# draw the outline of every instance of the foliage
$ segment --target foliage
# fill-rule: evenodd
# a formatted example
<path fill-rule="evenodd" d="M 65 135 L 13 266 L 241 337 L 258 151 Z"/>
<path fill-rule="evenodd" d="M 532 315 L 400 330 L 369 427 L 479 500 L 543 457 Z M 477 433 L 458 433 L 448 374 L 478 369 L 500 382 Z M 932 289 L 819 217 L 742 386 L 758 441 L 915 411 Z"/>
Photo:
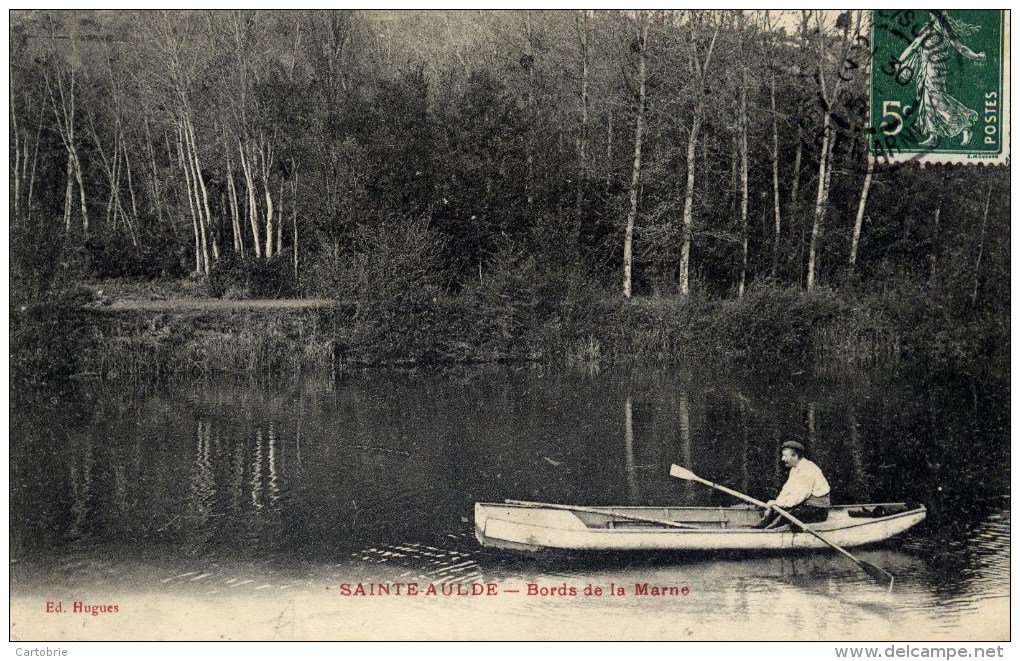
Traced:
<path fill-rule="evenodd" d="M 215 263 L 210 272 L 208 282 L 210 294 L 215 297 L 239 299 L 260 298 L 280 298 L 294 295 L 296 287 L 294 280 L 293 267 L 286 254 L 278 254 L 267 260 L 240 257 L 235 253 L 228 253 Z"/>
<path fill-rule="evenodd" d="M 72 256 L 62 240 L 59 230 L 51 224 L 40 224 L 36 226 L 27 222 L 23 218 L 13 217 L 9 233 L 10 247 L 11 304 L 16 305 L 47 296 L 62 286 L 63 274 Z"/>
<path fill-rule="evenodd" d="M 714 351 L 724 355 L 729 354 L 741 362 L 757 360 L 778 360 L 803 357 L 810 354 L 813 333 L 847 312 L 846 303 L 828 289 L 807 293 L 795 288 L 779 289 L 761 286 L 749 288 L 742 298 L 717 302 L 712 305 L 702 332 L 714 345 Z"/>
<path fill-rule="evenodd" d="M 599 264 L 599 279 L 620 280 L 622 225 L 633 154 L 635 31 L 626 14 L 596 11 L 591 17 L 592 46 L 582 54 L 578 41 L 579 15 L 571 12 L 435 12 L 424 14 L 372 12 L 157 12 L 145 14 L 80 12 L 13 13 L 12 104 L 17 172 L 27 178 L 32 160 L 40 174 L 29 203 L 59 230 L 60 214 L 73 231 L 66 239 L 76 250 L 86 245 L 96 275 L 172 276 L 195 256 L 194 217 L 208 213 L 205 243 L 216 241 L 224 261 L 237 252 L 248 256 L 284 223 L 278 248 L 299 247 L 298 276 L 305 291 L 323 291 L 336 285 L 325 262 L 343 263 L 367 217 L 428 215 L 447 245 L 448 291 L 470 286 L 504 239 L 529 248 L 552 246 L 573 261 Z M 740 188 L 737 173 L 740 117 L 733 102 L 746 90 L 749 143 L 749 219 L 748 278 L 772 278 L 782 286 L 803 283 L 821 124 L 815 68 L 838 72 L 856 15 L 842 15 L 840 26 L 816 24 L 821 15 L 811 11 L 782 35 L 768 13 L 680 12 L 651 13 L 646 154 L 635 243 L 635 281 L 640 292 L 665 290 L 676 269 L 680 239 L 678 190 L 684 189 L 690 114 L 708 93 L 695 162 L 693 275 L 716 297 L 732 292 L 741 270 Z M 1009 183 L 994 172 L 969 167 L 959 172 L 877 171 L 855 271 L 865 279 L 888 262 L 890 278 L 924 265 L 932 249 L 971 261 L 981 237 L 981 194 L 989 181 L 1001 192 Z M 852 125 L 835 136 L 833 191 L 819 242 L 821 282 L 838 283 L 847 271 L 846 258 L 864 170 L 862 144 L 852 131 L 867 80 L 852 69 L 833 110 Z M 985 240 L 1001 248 L 989 253 L 987 291 L 1004 282 L 1006 209 L 995 194 Z M 778 239 L 772 235 L 772 79 L 775 90 L 782 227 Z M 696 88 L 691 47 L 703 54 L 715 25 L 720 25 L 708 92 Z M 935 227 L 937 200 L 967 196 L 965 222 L 959 209 Z M 82 192 L 68 162 L 68 139 L 81 159 Z M 583 73 L 589 97 L 583 126 L 577 101 Z M 52 102 L 75 93 L 75 105 L 56 109 Z M 27 197 L 27 182 L 20 179 L 17 200 Z M 578 162 L 580 138 L 585 137 L 585 163 Z M 800 172 L 790 169 L 799 153 Z"/>
<path fill-rule="evenodd" d="M 780 31 L 769 12 L 665 11 L 650 13 L 646 124 L 634 246 L 635 301 L 620 301 L 624 226 L 634 155 L 637 56 L 632 14 L 607 10 L 590 15 L 591 44 L 582 50 L 578 12 L 201 11 L 139 12 L 16 11 L 11 14 L 11 296 L 18 306 L 54 300 L 81 277 L 179 278 L 192 268 L 214 296 L 246 298 L 312 294 L 358 305 L 344 341 L 367 362 L 586 357 L 584 361 L 722 353 L 737 361 L 806 359 L 829 351 L 843 360 L 878 360 L 893 356 L 954 366 L 1008 351 L 1010 263 L 1009 168 L 879 168 L 874 174 L 855 265 L 849 265 L 850 243 L 866 169 L 857 108 L 866 97 L 865 67 L 847 67 L 846 50 L 861 15 L 802 14 Z M 832 151 L 832 188 L 818 236 L 818 292 L 803 296 L 825 113 L 818 99 L 820 80 L 838 84 L 828 111 L 840 116 Z M 681 299 L 676 288 L 684 183 L 694 176 L 691 295 Z M 741 219 L 740 134 L 748 134 L 747 225 Z M 719 29 L 706 89 L 699 88 L 697 66 L 717 25 Z M 693 112 L 705 108 L 690 173 L 686 162 Z M 737 297 L 746 240 L 749 290 Z M 779 194 L 781 229 L 775 237 L 774 195 Z M 779 164 L 778 190 L 773 189 L 772 158 Z M 736 111 L 746 92 L 747 113 Z"/>
<path fill-rule="evenodd" d="M 429 352 L 432 338 L 442 320 L 438 299 L 449 280 L 445 269 L 445 238 L 431 227 L 428 218 L 389 216 L 359 227 L 356 236 L 358 249 L 356 258 L 359 268 L 357 298 L 358 306 L 356 319 L 359 339 L 379 348 L 379 360 L 419 361 Z"/>
<path fill-rule="evenodd" d="M 83 355 L 92 342 L 91 332 L 94 328 L 89 322 L 85 306 L 93 301 L 94 295 L 89 289 L 77 287 L 18 306 L 12 303 L 10 313 L 10 365 L 12 381 L 17 384 L 39 386 L 63 380 L 77 373 Z"/>
<path fill-rule="evenodd" d="M 127 278 L 149 279 L 173 277 L 182 277 L 185 273 L 181 258 L 169 237 L 155 237 L 143 244 L 137 246 L 124 235 L 113 235 L 100 239 L 89 239 L 84 243 L 90 272 L 100 278 Z"/>
<path fill-rule="evenodd" d="M 476 335 L 496 355 L 520 355 L 526 352 L 520 343 L 527 343 L 529 334 L 535 329 L 541 328 L 549 319 L 557 314 L 566 294 L 562 275 L 550 269 L 542 259 L 505 240 L 480 271 L 477 285 L 462 291 L 462 298 L 473 301 L 474 305 L 470 308 Z"/>

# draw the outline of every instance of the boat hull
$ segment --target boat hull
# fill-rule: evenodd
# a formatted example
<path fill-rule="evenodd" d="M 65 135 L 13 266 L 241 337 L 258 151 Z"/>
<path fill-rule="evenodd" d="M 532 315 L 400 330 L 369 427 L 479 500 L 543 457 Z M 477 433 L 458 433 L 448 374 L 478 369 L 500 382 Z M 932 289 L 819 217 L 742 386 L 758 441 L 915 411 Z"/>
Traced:
<path fill-rule="evenodd" d="M 581 551 L 756 551 L 777 552 L 793 550 L 830 548 L 827 544 L 808 532 L 793 530 L 786 526 L 770 530 L 750 528 L 759 519 L 755 508 L 643 507 L 604 507 L 602 513 L 509 504 L 475 503 L 475 532 L 479 543 L 486 547 L 528 552 L 555 549 Z M 834 544 L 844 547 L 853 547 L 881 542 L 905 531 L 924 520 L 927 510 L 922 506 L 897 503 L 832 507 L 828 521 L 810 525 Z M 692 527 L 679 528 L 634 520 L 644 518 L 678 522 Z M 894 513 L 883 516 L 867 515 L 879 507 Z M 864 514 L 851 517 L 851 512 Z"/>

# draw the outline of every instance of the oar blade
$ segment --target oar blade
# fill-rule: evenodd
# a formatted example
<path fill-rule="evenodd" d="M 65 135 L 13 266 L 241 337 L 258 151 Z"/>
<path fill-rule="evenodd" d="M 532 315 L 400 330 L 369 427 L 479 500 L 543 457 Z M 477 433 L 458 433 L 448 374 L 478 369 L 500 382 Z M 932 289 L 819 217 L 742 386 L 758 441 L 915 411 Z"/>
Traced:
<path fill-rule="evenodd" d="M 820 533 L 808 527 L 801 521 L 783 509 L 773 506 L 775 510 L 792 524 L 809 533 L 853 561 L 870 577 L 878 583 L 887 586 L 888 590 L 892 590 L 894 579 L 893 575 L 881 568 L 865 561 L 861 560 L 833 542 Z M 769 507 L 769 505 L 739 492 L 711 482 L 699 477 L 691 471 L 673 463 L 669 472 L 672 477 L 699 482 L 762 507 Z"/>
<path fill-rule="evenodd" d="M 894 576 L 890 573 L 878 566 L 863 560 L 858 559 L 858 563 L 865 573 L 874 580 L 878 584 L 886 586 L 889 591 L 892 591 L 894 580 Z"/>
<path fill-rule="evenodd" d="M 675 464 L 672 464 L 670 471 L 670 476 L 686 480 L 696 480 L 699 478 L 693 472 L 685 468 Z"/>

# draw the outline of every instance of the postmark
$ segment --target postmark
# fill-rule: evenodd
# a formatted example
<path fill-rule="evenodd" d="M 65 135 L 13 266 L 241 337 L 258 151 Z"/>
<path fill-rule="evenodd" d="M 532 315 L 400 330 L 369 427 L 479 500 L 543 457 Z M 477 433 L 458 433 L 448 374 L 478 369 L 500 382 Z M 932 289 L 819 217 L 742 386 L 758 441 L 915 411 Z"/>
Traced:
<path fill-rule="evenodd" d="M 999 10 L 874 10 L 872 14 L 872 40 L 874 57 L 871 68 L 870 93 L 869 154 L 881 163 L 1009 164 L 1009 12 Z"/>

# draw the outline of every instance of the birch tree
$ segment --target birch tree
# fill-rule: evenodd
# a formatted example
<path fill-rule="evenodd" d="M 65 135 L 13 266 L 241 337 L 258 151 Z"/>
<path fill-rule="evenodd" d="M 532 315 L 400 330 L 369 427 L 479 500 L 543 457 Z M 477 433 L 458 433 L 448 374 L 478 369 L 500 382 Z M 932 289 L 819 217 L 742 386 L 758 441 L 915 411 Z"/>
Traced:
<path fill-rule="evenodd" d="M 355 80 L 353 54 L 356 49 L 354 16 L 350 11 L 311 12 L 307 25 L 309 36 L 304 42 L 306 56 L 317 79 L 314 89 L 318 92 L 317 97 L 324 107 L 320 117 L 321 136 L 323 141 L 322 171 L 322 208 L 327 219 L 338 220 L 345 206 L 350 204 L 349 194 L 344 185 L 350 166 L 344 147 L 345 138 L 341 130 L 342 111 L 346 107 L 351 85 Z"/>
<path fill-rule="evenodd" d="M 769 83 L 769 93 L 771 128 L 771 148 L 769 152 L 772 178 L 772 202 L 774 222 L 771 278 L 776 279 L 778 268 L 782 220 L 780 196 L 779 157 L 779 116 L 776 99 L 776 71 L 778 67 L 777 56 L 778 37 L 775 24 L 770 12 L 766 10 L 761 12 L 762 22 L 762 62 L 766 70 Z M 798 140 L 798 151 L 796 167 L 799 168 L 799 151 L 801 147 Z"/>
<path fill-rule="evenodd" d="M 271 206 L 267 206 L 266 230 L 264 233 L 259 198 L 272 202 L 272 194 L 267 185 L 269 167 L 263 160 L 268 147 L 259 140 L 255 99 L 259 56 L 256 43 L 268 44 L 268 36 L 263 34 L 256 11 L 234 10 L 209 15 L 207 23 L 208 37 L 223 46 L 223 62 L 229 73 L 220 80 L 221 90 L 217 99 L 226 109 L 224 120 L 224 149 L 232 154 L 225 158 L 229 177 L 228 188 L 233 186 L 233 157 L 235 150 L 243 181 L 243 194 L 232 193 L 237 197 L 238 224 L 242 225 L 240 204 L 243 199 L 244 212 L 251 235 L 251 244 L 256 258 L 261 258 L 266 251 L 271 255 L 274 238 L 271 232 Z"/>
<path fill-rule="evenodd" d="M 828 83 L 827 78 L 832 74 L 829 70 L 831 59 L 827 57 L 829 51 L 826 47 L 826 32 L 828 27 L 821 12 L 815 12 L 818 66 L 817 73 L 819 98 L 822 108 L 821 143 L 819 149 L 816 196 L 810 237 L 806 281 L 806 288 L 809 292 L 814 288 L 816 279 L 820 235 L 828 208 L 833 168 L 832 161 L 833 157 L 834 131 L 830 109 L 839 95 L 840 85 L 844 80 L 841 76 L 837 76 L 834 83 Z M 847 16 L 846 31 L 839 43 L 836 61 L 841 68 L 846 59 L 852 40 L 849 26 L 851 21 Z M 866 204 L 867 199 L 866 194 L 870 184 L 870 176 L 866 178 L 860 205 Z M 861 21 L 858 17 L 854 38 L 861 28 Z M 863 213 L 863 206 L 859 206 L 859 213 Z"/>
<path fill-rule="evenodd" d="M 133 245 L 138 248 L 139 242 L 137 201 L 135 196 L 130 158 L 131 146 L 126 134 L 125 109 L 127 91 L 122 62 L 116 60 L 113 44 L 106 44 L 105 52 L 101 54 L 106 66 L 103 76 L 109 87 L 98 87 L 98 93 L 89 99 L 91 107 L 85 114 L 87 123 L 99 161 L 108 183 L 108 196 L 105 215 L 105 225 L 115 232 L 123 225 Z M 124 199 L 125 189 L 130 203 L 130 213 Z M 97 124 L 97 115 L 106 120 L 102 126 Z"/>
<path fill-rule="evenodd" d="M 819 233 L 827 209 L 832 168 L 830 163 L 832 139 L 832 126 L 830 114 L 828 110 L 830 106 L 825 63 L 825 51 L 824 47 L 825 33 L 821 12 L 816 12 L 816 18 L 818 67 L 817 71 L 818 91 L 823 108 L 822 113 L 821 142 L 819 148 L 819 156 L 816 193 L 809 244 L 806 281 L 806 289 L 810 291 L 814 288 Z"/>
<path fill-rule="evenodd" d="M 524 9 L 523 18 L 523 25 L 527 42 L 527 51 L 521 58 L 521 64 L 526 69 L 528 78 L 527 87 L 527 134 L 525 139 L 526 161 L 525 186 L 527 204 L 529 208 L 534 202 L 535 176 L 534 172 L 535 148 L 535 130 L 536 116 L 535 103 L 536 81 L 536 58 L 537 54 L 536 39 L 536 32 L 531 11 Z"/>
<path fill-rule="evenodd" d="M 572 233 L 572 244 L 575 256 L 579 254 L 584 208 L 584 194 L 588 179 L 589 106 L 590 53 L 592 37 L 593 10 L 582 10 L 576 19 L 579 44 L 580 74 L 579 97 L 580 123 L 577 141 L 577 157 L 576 218 Z"/>
<path fill-rule="evenodd" d="M 866 155 L 867 162 L 865 176 L 860 197 L 859 198 L 853 229 L 849 259 L 849 269 L 851 273 L 856 269 L 858 248 L 865 214 L 866 207 L 874 171 L 874 160 Z M 936 220 L 938 215 L 938 210 L 936 213 Z"/>
<path fill-rule="evenodd" d="M 973 288 L 970 299 L 971 307 L 976 308 L 978 302 L 982 261 L 985 249 L 985 242 L 989 211 L 992 195 L 993 188 L 991 183 L 989 183 L 984 208 L 978 246 L 978 250 L 975 262 L 973 282 Z"/>
<path fill-rule="evenodd" d="M 712 61 L 713 52 L 721 26 L 721 21 L 713 15 L 703 18 L 695 19 L 692 11 L 689 24 L 690 40 L 688 51 L 690 67 L 696 86 L 692 92 L 694 100 L 686 154 L 686 179 L 683 202 L 682 230 L 678 280 L 679 290 L 682 295 L 688 295 L 690 288 L 689 278 L 690 264 L 690 256 L 694 225 L 693 212 L 696 154 L 698 135 L 703 119 L 707 95 L 705 91 L 709 69 Z M 711 34 L 703 56 L 698 46 L 699 34 L 707 21 Z"/>
<path fill-rule="evenodd" d="M 67 181 L 64 210 L 65 231 L 71 231 L 71 201 L 73 185 L 77 183 L 82 220 L 83 235 L 86 239 L 90 236 L 89 216 L 82 160 L 79 149 L 77 109 L 78 91 L 78 38 L 76 26 L 72 22 L 65 26 L 66 32 L 67 54 L 63 57 L 55 53 L 49 53 L 49 65 L 42 68 L 48 98 L 58 132 L 67 153 Z M 57 26 L 51 14 L 47 16 L 51 39 L 57 42 Z"/>
<path fill-rule="evenodd" d="M 646 97 L 647 55 L 649 28 L 649 18 L 646 11 L 635 11 L 635 21 L 638 62 L 637 80 L 638 84 L 638 101 L 635 124 L 634 153 L 632 171 L 629 190 L 629 208 L 625 229 L 623 265 L 624 269 L 623 288 L 623 296 L 629 299 L 632 293 L 633 235 L 638 210 L 642 160 L 642 145 L 644 130 L 644 121 Z"/>
<path fill-rule="evenodd" d="M 739 50 L 738 66 L 740 67 L 739 83 L 740 93 L 739 120 L 740 191 L 741 253 L 741 266 L 738 287 L 738 297 L 742 297 L 745 291 L 748 267 L 749 234 L 748 222 L 749 189 L 748 172 L 749 166 L 748 137 L 749 110 L 747 100 L 748 83 L 746 53 L 744 42 L 747 37 L 745 20 L 743 11 L 738 11 L 736 25 L 738 34 Z"/>
<path fill-rule="evenodd" d="M 798 208 L 799 202 L 800 181 L 802 172 L 802 165 L 805 137 L 802 121 L 797 121 L 797 137 L 793 167 L 793 177 L 789 202 L 791 211 L 795 213 Z M 799 54 L 802 61 L 799 66 L 802 77 L 807 78 L 806 72 L 810 69 L 809 61 L 813 56 L 811 51 L 810 36 L 810 11 L 802 10 L 798 38 L 800 50 Z M 806 106 L 805 101 L 802 93 L 798 93 L 797 107 L 803 110 Z"/>
<path fill-rule="evenodd" d="M 20 87 L 25 82 L 19 81 L 19 90 L 15 86 L 15 74 L 13 70 L 9 79 L 11 140 L 14 153 L 11 168 L 11 203 L 15 220 L 31 221 L 34 195 L 34 188 L 40 147 L 47 109 L 45 103 L 37 103 L 38 111 L 31 107 L 33 100 L 30 94 L 22 94 Z M 34 128 L 29 119 L 34 116 Z"/>
<path fill-rule="evenodd" d="M 175 13 L 164 11 L 146 15 L 142 36 L 154 62 L 159 62 L 154 84 L 159 101 L 164 106 L 176 133 L 178 164 L 184 176 L 195 239 L 195 254 L 196 272 L 208 275 L 213 259 L 218 258 L 218 247 L 213 234 L 213 220 L 203 166 L 199 140 L 195 124 L 198 115 L 195 105 L 198 78 L 205 65 L 210 49 L 196 17 L 189 16 L 190 20 L 183 20 Z"/>

